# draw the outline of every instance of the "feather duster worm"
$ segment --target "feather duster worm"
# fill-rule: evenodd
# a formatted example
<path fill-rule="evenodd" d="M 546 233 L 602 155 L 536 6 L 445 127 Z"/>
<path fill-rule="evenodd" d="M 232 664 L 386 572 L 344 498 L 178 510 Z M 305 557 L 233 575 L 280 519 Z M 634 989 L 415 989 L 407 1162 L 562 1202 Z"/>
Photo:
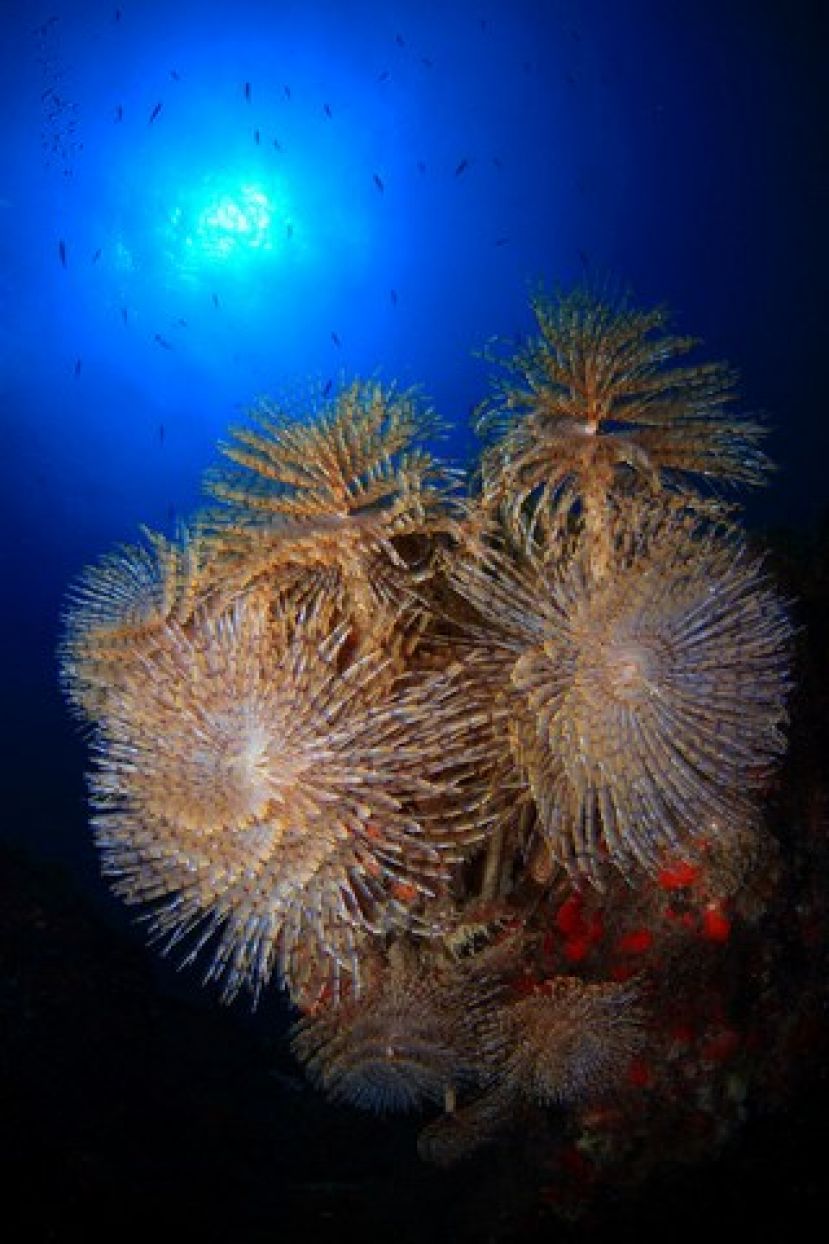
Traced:
<path fill-rule="evenodd" d="M 517 1130 L 531 1115 L 531 1105 L 577 1107 L 609 1094 L 623 1084 L 634 1056 L 644 1043 L 644 1011 L 636 984 L 586 983 L 574 977 L 557 977 L 542 983 L 530 996 L 506 1002 L 502 995 L 494 996 L 476 1028 L 479 1093 L 425 1126 L 418 1137 L 418 1151 L 424 1159 L 440 1166 L 451 1166 L 503 1134 Z"/>
<path fill-rule="evenodd" d="M 173 542 L 158 536 L 110 555 L 81 579 L 66 612 L 60 674 L 73 710 L 94 727 L 91 801 L 104 870 L 126 901 L 146 906 L 154 936 L 194 957 L 205 947 L 226 998 L 278 978 L 303 1013 L 293 1044 L 313 1080 L 332 1098 L 379 1111 L 445 1107 L 421 1134 L 420 1153 L 445 1165 L 547 1106 L 574 1107 L 615 1085 L 642 1037 L 637 957 L 660 941 L 663 964 L 677 981 L 689 937 L 696 984 L 727 937 L 761 852 L 761 797 L 783 745 L 792 628 L 781 603 L 740 541 L 731 508 L 697 491 L 705 480 L 758 483 L 767 468 L 759 425 L 733 414 L 734 374 L 719 364 L 680 366 L 693 340 L 665 334 L 665 317 L 582 292 L 533 303 L 540 335 L 506 363 L 510 374 L 484 409 L 480 489 L 459 512 L 452 476 L 421 443 L 435 422 L 410 393 L 361 381 L 347 386 L 308 421 L 267 406 L 223 448 L 232 465 L 207 477 L 214 504 Z"/>
<path fill-rule="evenodd" d="M 298 979 L 310 946 L 323 949 L 336 972 L 359 973 L 355 931 L 411 922 L 417 897 L 430 895 L 483 832 L 471 769 L 475 753 L 466 706 L 446 674 L 389 690 L 382 654 L 345 657 L 346 628 L 330 630 L 313 614 L 272 612 L 255 596 L 218 615 L 198 614 L 187 629 L 170 620 L 156 634 L 153 648 L 125 667 L 99 726 L 92 791 L 97 841 L 116 890 L 131 902 L 154 902 L 153 930 L 173 943 L 189 938 L 195 950 L 215 934 L 217 943 L 209 976 L 222 976 L 227 997 L 245 983 L 257 991 L 276 967 L 289 989 Z"/>
<path fill-rule="evenodd" d="M 542 524 L 559 510 L 582 509 L 588 527 L 600 522 L 605 498 L 627 478 L 651 493 L 666 487 L 698 503 L 696 481 L 711 479 L 753 484 L 761 482 L 770 464 L 759 448 L 763 426 L 732 412 L 736 374 L 722 363 L 676 365 L 698 343 L 692 338 L 666 334 L 667 316 L 661 308 L 646 311 L 630 308 L 622 298 L 605 298 L 583 287 L 551 299 L 539 293 L 531 302 L 540 334 L 512 356 L 499 360 L 507 373 L 481 408 L 478 428 L 490 441 L 482 460 L 483 501 L 491 511 L 502 507 L 514 523 L 523 511 Z M 718 501 L 701 508 L 723 510 Z"/>
<path fill-rule="evenodd" d="M 498 984 L 485 974 L 470 972 L 440 956 L 430 955 L 429 946 L 397 940 L 387 952 L 369 952 L 359 995 L 314 1012 L 298 1024 L 292 1046 L 314 1083 L 332 1099 L 381 1113 L 416 1110 L 430 1103 L 441 1105 L 473 1082 L 480 1073 L 479 1029 L 497 1000 Z"/>
<path fill-rule="evenodd" d="M 587 984 L 575 978 L 560 977 L 547 982 L 542 992 L 512 1004 L 501 1016 L 506 1030 L 501 1037 L 506 1058 L 495 1070 L 498 1080 L 522 1095 L 546 1105 L 577 1105 L 604 1093 L 623 1080 L 633 1055 L 643 1044 L 643 1014 L 634 985 L 609 983 Z"/>
<path fill-rule="evenodd" d="M 214 577 L 219 591 L 247 590 L 254 583 L 279 581 L 281 589 L 313 601 L 323 598 L 364 633 L 378 634 L 377 619 L 416 605 L 413 587 L 431 574 L 431 536 L 447 527 L 446 498 L 453 485 L 452 477 L 417 440 L 437 431 L 436 419 L 412 394 L 372 383 L 355 382 L 342 390 L 313 421 L 301 421 L 264 402 L 255 413 L 255 426 L 235 429 L 233 440 L 221 448 L 238 470 L 220 469 L 207 475 L 207 488 L 225 507 L 213 516 L 215 543 Z"/>
<path fill-rule="evenodd" d="M 184 528 L 177 542 L 144 528 L 147 545 L 124 545 L 101 558 L 98 564 L 86 570 L 72 589 L 63 617 L 63 633 L 59 650 L 61 683 L 72 708 L 83 721 L 94 721 L 103 713 L 111 688 L 118 683 L 119 669 L 153 646 L 155 634 L 170 620 L 188 621 L 198 600 L 203 566 L 201 533 L 197 523 L 190 529 Z"/>
<path fill-rule="evenodd" d="M 605 859 L 625 869 L 633 862 L 653 871 L 666 851 L 680 850 L 694 835 L 729 832 L 729 826 L 750 821 L 774 760 L 783 751 L 791 628 L 781 603 L 741 545 L 656 514 L 631 527 L 631 514 L 623 506 L 616 517 L 614 575 L 597 580 L 584 545 L 562 566 L 535 553 L 520 560 L 493 552 L 485 559 L 456 563 L 452 582 L 480 614 L 473 634 L 494 699 L 508 707 L 509 746 L 535 800 L 541 832 L 556 859 L 575 875 L 586 874 L 598 882 Z"/>

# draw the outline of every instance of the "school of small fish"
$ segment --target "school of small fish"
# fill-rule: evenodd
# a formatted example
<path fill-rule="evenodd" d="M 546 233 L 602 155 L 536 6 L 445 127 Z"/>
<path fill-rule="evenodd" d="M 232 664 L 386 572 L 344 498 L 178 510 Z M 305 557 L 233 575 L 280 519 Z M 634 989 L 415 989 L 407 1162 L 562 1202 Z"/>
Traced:
<path fill-rule="evenodd" d="M 42 143 L 51 165 L 59 167 L 63 177 L 73 176 L 73 162 L 82 150 L 83 144 L 78 134 L 77 108 L 62 92 L 61 83 L 66 74 L 60 35 L 60 17 L 53 15 L 41 22 L 34 31 L 38 49 L 38 58 L 47 84 L 40 97 L 44 110 L 44 132 Z M 472 155 L 460 154 L 451 168 L 444 171 L 456 179 L 472 176 L 476 161 Z M 166 98 L 159 97 L 149 106 L 145 116 L 147 128 L 164 124 Z M 371 183 L 378 195 L 385 197 L 388 184 L 386 170 L 371 172 Z M 70 245 L 68 239 L 61 237 L 57 244 L 58 259 L 63 270 L 70 266 Z M 245 105 L 252 108 L 256 94 L 253 80 L 247 79 L 241 83 L 240 92 Z M 162 351 L 173 352 L 175 347 L 169 336 L 157 330 L 150 340 Z M 326 122 L 336 123 L 336 109 L 327 99 L 319 105 Z M 123 103 L 116 102 L 110 116 L 114 124 L 123 124 L 126 115 Z M 375 76 L 376 83 L 389 84 L 394 78 L 393 69 L 386 65 Z M 260 123 L 250 129 L 255 146 L 262 146 L 263 131 Z M 491 241 L 494 249 L 501 249 L 511 241 L 508 234 L 500 234 Z M 421 55 L 416 58 L 423 69 L 433 71 L 435 62 L 431 56 Z M 341 332 L 331 328 L 329 336 L 332 346 L 339 350 L 342 346 Z M 294 97 L 292 85 L 283 81 L 281 88 L 283 99 L 288 104 Z M 279 136 L 271 136 L 270 144 L 274 152 L 281 154 L 286 150 Z M 173 67 L 168 70 L 169 81 L 180 85 L 184 79 L 178 69 Z M 419 157 L 413 164 L 420 176 L 427 176 L 427 162 Z M 118 309 L 124 327 L 130 324 L 129 307 L 121 304 Z M 397 31 L 393 41 L 396 49 L 407 49 L 407 40 Z M 104 254 L 104 247 L 96 247 L 88 262 L 98 264 Z M 397 287 L 390 287 L 389 302 L 394 309 L 399 300 Z M 76 358 L 72 368 L 75 379 L 80 378 L 83 359 Z M 113 14 L 113 22 L 120 27 L 125 11 L 118 7 Z M 211 293 L 212 308 L 218 312 L 222 306 L 216 291 Z M 285 240 L 291 241 L 295 228 L 289 221 L 285 227 Z M 478 22 L 481 35 L 488 34 L 488 20 L 481 18 Z M 500 170 L 503 163 L 497 154 L 491 157 L 492 165 Z M 588 265 L 586 251 L 579 250 L 579 259 L 585 269 Z M 187 328 L 186 320 L 179 318 L 173 326 L 178 329 Z M 323 396 L 330 394 L 332 381 L 328 380 L 323 389 Z M 163 429 L 158 443 L 163 444 Z"/>

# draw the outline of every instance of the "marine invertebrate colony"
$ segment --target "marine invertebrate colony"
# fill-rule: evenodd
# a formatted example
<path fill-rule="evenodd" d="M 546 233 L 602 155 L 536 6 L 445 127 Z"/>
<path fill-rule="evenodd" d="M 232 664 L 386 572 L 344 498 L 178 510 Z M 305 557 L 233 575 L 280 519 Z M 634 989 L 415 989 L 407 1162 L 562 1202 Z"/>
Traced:
<path fill-rule="evenodd" d="M 733 508 L 702 492 L 706 479 L 756 483 L 765 469 L 758 424 L 732 413 L 733 373 L 719 364 L 676 366 L 694 343 L 664 334 L 664 312 L 639 312 L 583 291 L 533 303 L 541 335 L 511 359 L 485 410 L 486 444 L 475 487 L 461 504 L 453 477 L 422 443 L 435 424 L 413 394 L 357 381 L 307 420 L 268 407 L 224 449 L 235 466 L 208 476 L 215 503 L 173 541 L 149 533 L 149 548 L 121 549 L 84 575 L 69 604 L 61 648 L 61 677 L 71 704 L 94 729 L 90 788 L 97 842 L 117 893 L 148 908 L 154 935 L 207 959 L 227 998 L 246 985 L 256 995 L 275 977 L 302 1013 L 294 1048 L 316 1083 L 332 1097 L 377 1110 L 445 1106 L 423 1133 L 421 1153 L 448 1163 L 546 1104 L 571 1106 L 617 1090 L 647 1028 L 653 979 L 623 970 L 603 941 L 610 926 L 626 955 L 662 937 L 671 971 L 682 962 L 682 939 L 715 927 L 714 915 L 668 927 L 655 896 L 676 861 L 684 878 L 714 860 L 728 889 L 705 896 L 707 904 L 733 903 L 764 852 L 763 795 L 784 743 L 790 627 L 784 607 L 742 544 Z M 606 906 L 583 916 L 585 886 L 592 884 Z M 625 926 L 633 911 L 646 913 L 647 928 Z"/>

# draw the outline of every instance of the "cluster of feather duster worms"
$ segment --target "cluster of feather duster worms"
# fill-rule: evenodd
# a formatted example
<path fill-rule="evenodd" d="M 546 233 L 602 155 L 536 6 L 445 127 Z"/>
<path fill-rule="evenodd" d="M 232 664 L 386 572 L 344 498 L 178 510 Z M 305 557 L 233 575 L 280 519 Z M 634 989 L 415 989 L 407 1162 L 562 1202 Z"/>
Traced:
<path fill-rule="evenodd" d="M 477 416 L 483 451 L 468 478 L 442 464 L 431 449 L 441 424 L 416 391 L 356 379 L 306 415 L 264 402 L 221 448 L 228 462 L 205 479 L 210 502 L 172 539 L 145 530 L 143 543 L 116 549 L 80 577 L 66 608 L 60 654 L 62 686 L 90 734 L 92 824 L 105 875 L 127 903 L 141 905 L 155 938 L 186 960 L 201 957 L 226 998 L 274 984 L 285 988 L 300 1014 L 292 1042 L 311 1079 L 332 1099 L 377 1111 L 431 1110 L 418 1144 L 423 1157 L 446 1165 L 516 1127 L 539 1106 L 583 1110 L 648 1079 L 652 1013 L 687 991 L 697 997 L 707 955 L 730 940 L 733 921 L 750 920 L 775 856 L 762 808 L 784 741 L 792 630 L 785 606 L 747 546 L 725 486 L 763 482 L 762 425 L 735 412 L 735 375 L 726 365 L 688 361 L 698 342 L 669 333 L 666 314 L 581 288 L 532 300 L 536 329 L 518 349 L 489 352 L 497 377 Z"/>

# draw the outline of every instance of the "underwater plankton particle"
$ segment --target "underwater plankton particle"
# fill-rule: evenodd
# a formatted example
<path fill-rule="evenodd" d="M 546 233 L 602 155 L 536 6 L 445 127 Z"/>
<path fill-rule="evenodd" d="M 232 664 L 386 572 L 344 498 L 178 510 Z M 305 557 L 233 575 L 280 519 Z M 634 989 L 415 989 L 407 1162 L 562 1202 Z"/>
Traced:
<path fill-rule="evenodd" d="M 679 854 L 691 839 L 714 832 L 724 835 L 751 822 L 774 761 L 783 750 L 791 627 L 781 603 L 737 541 L 720 539 L 663 523 L 619 555 L 612 574 L 595 581 L 588 558 L 577 553 L 566 567 L 558 569 L 531 555 L 520 564 L 502 555 L 454 568 L 454 583 L 482 615 L 476 643 L 488 653 L 489 677 L 512 706 L 511 752 L 533 793 L 542 834 L 555 858 L 573 874 L 599 880 L 605 859 L 625 870 L 633 861 L 654 872 L 666 854 Z"/>
<path fill-rule="evenodd" d="M 643 311 L 630 308 L 624 298 L 603 297 L 582 287 L 552 298 L 539 294 L 531 301 L 539 333 L 512 356 L 497 360 L 507 373 L 482 408 L 478 430 L 490 440 L 482 463 L 483 499 L 517 516 L 527 505 L 537 517 L 582 504 L 588 519 L 623 473 L 649 489 L 666 486 L 691 498 L 698 479 L 760 484 L 770 464 L 758 445 L 765 431 L 760 423 L 734 414 L 735 374 L 722 363 L 676 364 L 698 344 L 693 337 L 667 335 L 665 309 Z"/>
<path fill-rule="evenodd" d="M 222 979 L 226 998 L 246 984 L 256 993 L 276 968 L 289 989 L 303 985 L 309 950 L 329 957 L 334 983 L 341 971 L 357 975 L 358 942 L 363 932 L 408 923 L 417 896 L 430 895 L 483 833 L 471 782 L 463 786 L 473 760 L 464 704 L 444 674 L 401 686 L 388 685 L 382 655 L 347 656 L 347 627 L 330 628 L 308 611 L 278 612 L 255 597 L 237 600 L 224 614 L 197 613 L 187 628 L 170 621 L 155 634 L 154 647 L 124 668 L 99 724 L 91 785 L 95 832 L 105 871 L 127 902 L 152 904 L 151 927 L 156 937 L 188 948 L 188 961 L 209 941 L 214 951 L 207 977 Z"/>

